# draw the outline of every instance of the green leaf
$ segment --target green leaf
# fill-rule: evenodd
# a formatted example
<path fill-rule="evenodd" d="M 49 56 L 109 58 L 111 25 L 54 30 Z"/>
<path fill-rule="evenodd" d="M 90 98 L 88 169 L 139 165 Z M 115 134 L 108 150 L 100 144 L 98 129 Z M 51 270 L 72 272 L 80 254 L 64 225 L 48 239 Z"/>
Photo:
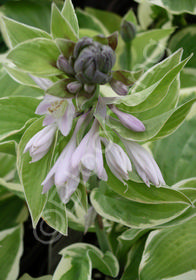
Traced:
<path fill-rule="evenodd" d="M 126 181 L 127 185 L 125 185 L 115 177 L 108 167 L 106 165 L 106 171 L 108 175 L 108 179 L 107 183 L 110 188 L 117 193 L 129 200 L 142 203 L 149 204 L 162 204 L 172 202 L 172 203 L 179 202 L 186 203 L 190 205 L 191 201 L 185 196 L 182 193 L 167 186 L 158 188 L 152 185 L 149 189 L 144 183 L 140 183 L 132 181 Z"/>
<path fill-rule="evenodd" d="M 41 37 L 49 39 L 51 39 L 51 36 L 46 32 L 40 29 L 23 24 L 6 17 L 3 17 L 2 20 L 2 32 L 6 32 L 6 34 L 8 37 L 9 42 L 11 47 L 15 47 L 18 44 L 24 41 L 32 39 Z"/>
<path fill-rule="evenodd" d="M 173 36 L 169 42 L 169 49 L 173 52 L 180 48 L 183 48 L 183 56 L 184 58 L 188 56 L 193 53 L 193 56 L 189 62 L 188 61 L 187 67 L 194 68 L 196 68 L 196 47 L 195 43 L 196 37 L 196 26 L 189 26 L 179 31 Z M 195 4 L 195 8 L 196 10 L 196 6 Z"/>
<path fill-rule="evenodd" d="M 194 99 L 193 99 L 178 107 L 177 108 L 167 121 L 153 140 L 162 138 L 173 133 L 182 123 L 185 119 L 190 111 L 193 104 L 195 103 L 196 99 L 195 97 Z"/>
<path fill-rule="evenodd" d="M 4 65 L 5 70 L 2 71 L 2 72 L 6 70 L 6 71 L 12 79 L 13 80 L 23 85 L 28 85 L 28 87 L 38 87 L 37 85 L 32 79 L 29 75 L 29 74 L 22 71 L 15 67 L 9 67 L 8 65 Z M 42 90 L 40 89 L 39 89 L 40 91 Z"/>
<path fill-rule="evenodd" d="M 0 95 L 1 97 L 16 96 L 29 96 L 34 97 L 43 96 L 43 90 L 39 88 L 33 87 L 31 87 L 35 85 L 32 79 L 31 79 L 28 75 L 26 80 L 26 76 L 28 74 L 25 74 L 23 72 L 22 78 L 25 75 L 25 81 L 29 86 L 27 87 L 26 85 L 22 84 L 22 85 L 19 83 L 15 81 L 15 76 L 14 79 L 8 75 L 11 73 L 13 73 L 12 68 L 6 67 L 8 68 L 2 67 L 0 71 Z M 16 74 L 20 75 L 19 73 Z M 9 74 L 7 72 L 9 71 Z"/>
<path fill-rule="evenodd" d="M 103 273 L 112 277 L 116 277 L 118 274 L 119 268 L 117 260 L 113 254 L 109 251 L 104 254 L 98 249 L 94 246 L 89 244 L 80 243 L 76 243 L 67 247 L 60 252 L 62 259 L 57 267 L 53 277 L 54 280 L 66 279 L 67 280 L 77 279 L 84 280 L 91 280 L 92 276 L 92 268 L 95 268 L 99 270 Z"/>
<path fill-rule="evenodd" d="M 95 9 L 90 7 L 86 7 L 85 10 L 88 14 L 92 15 L 100 21 L 101 21 L 104 26 L 108 29 L 108 31 L 112 33 L 120 29 L 121 19 L 121 17 L 114 13 L 107 11 Z"/>
<path fill-rule="evenodd" d="M 140 280 L 147 280 L 150 278 L 151 280 L 164 279 L 180 275 L 191 270 L 196 269 L 196 237 L 195 233 L 196 229 L 196 216 L 190 220 L 180 225 L 176 226 L 172 228 L 154 231 L 149 235 L 144 252 L 140 266 Z"/>
<path fill-rule="evenodd" d="M 26 122 L 30 119 L 35 117 L 35 113 L 34 113 L 36 108 L 39 103 L 39 100 L 29 97 L 9 97 L 5 98 L 1 98 L 0 101 L 0 131 L 1 129 L 0 138 L 1 140 L 21 130 L 24 126 Z"/>
<path fill-rule="evenodd" d="M 137 34 L 135 38 L 132 42 L 132 46 L 131 50 L 132 54 L 131 58 L 132 70 L 143 69 L 144 67 L 148 68 L 151 64 L 152 65 L 160 59 L 164 53 L 166 45 L 167 40 L 170 35 L 174 30 L 175 29 L 155 29 L 153 30 L 152 30 Z"/>
<path fill-rule="evenodd" d="M 195 200 L 196 202 L 196 178 L 188 178 L 190 179 L 186 179 L 179 182 L 172 186 L 172 188 L 178 190 L 187 196 L 192 202 L 193 204 Z"/>
<path fill-rule="evenodd" d="M 196 133 L 195 131 L 196 119 L 195 115 L 194 117 L 185 121 L 182 125 L 174 134 L 170 136 L 165 139 L 158 141 L 152 145 L 152 149 L 155 159 L 160 167 L 163 173 L 164 178 L 169 185 L 171 185 L 181 180 L 186 179 L 192 177 L 196 177 L 196 158 L 195 153 L 196 145 L 195 147 L 196 139 Z"/>
<path fill-rule="evenodd" d="M 132 228 L 143 229 L 147 229 L 170 221 L 183 214 L 185 210 L 189 207 L 186 203 L 178 202 L 171 202 L 159 204 L 146 204 L 133 201 L 120 197 L 110 190 L 104 191 L 100 189 L 94 189 L 91 193 L 91 202 L 97 213 L 107 219 L 124 225 Z M 118 201 L 118 208 L 116 206 Z"/>
<path fill-rule="evenodd" d="M 16 154 L 16 142 L 11 140 L 10 141 L 6 141 L 2 143 L 0 143 L 0 152 L 15 156 Z"/>
<path fill-rule="evenodd" d="M 35 1 L 30 1 L 27 0 L 23 1 L 10 1 L 4 5 L 0 7 L 0 11 L 8 17 L 25 24 L 39 28 L 44 30 L 47 32 L 51 31 L 50 30 L 50 8 L 51 4 L 46 2 L 40 1 L 41 2 Z"/>
<path fill-rule="evenodd" d="M 124 20 L 132 22 L 133 24 L 137 26 L 138 25 L 136 16 L 135 15 L 132 9 L 130 9 L 124 16 L 123 18 Z"/>
<path fill-rule="evenodd" d="M 26 207 L 23 200 L 20 199 L 16 196 L 12 194 L 6 190 L 2 195 L 0 192 L 0 210 L 1 214 L 0 227 L 0 231 L 16 226 L 18 223 L 22 222 L 26 219 L 27 215 Z M 3 188 L 1 187 L 0 187 L 1 190 Z"/>
<path fill-rule="evenodd" d="M 35 280 L 33 279 L 40 280 L 52 280 L 52 276 L 50 275 L 44 276 L 37 278 L 33 278 L 27 274 L 25 274 L 18 280 Z"/>
<path fill-rule="evenodd" d="M 175 108 L 178 102 L 179 96 L 180 83 L 179 79 L 179 75 L 178 75 L 171 84 L 165 96 L 160 103 L 156 106 L 146 111 L 133 114 L 141 120 L 146 120 L 157 116 L 171 110 Z"/>
<path fill-rule="evenodd" d="M 9 52 L 7 58 L 11 60 L 17 67 L 25 71 L 38 76 L 51 76 L 61 74 L 61 71 L 56 68 L 56 62 L 60 53 L 56 45 L 53 40 L 36 38 L 29 41 L 24 42 L 18 45 L 13 49 Z"/>
<path fill-rule="evenodd" d="M 77 9 L 76 12 L 80 28 L 86 28 L 94 30 L 104 35 L 109 35 L 108 31 L 105 27 L 97 18 L 92 15 L 85 12 L 83 10 Z"/>
<path fill-rule="evenodd" d="M 23 250 L 23 244 L 22 240 L 23 236 L 23 230 L 21 226 L 17 226 L 17 227 L 6 230 L 0 232 L 0 264 L 1 262 L 0 272 L 1 278 L 5 280 L 16 280 L 19 272 L 19 266 L 20 258 L 22 254 Z"/>
<path fill-rule="evenodd" d="M 146 238 L 142 238 L 135 244 L 133 246 L 129 252 L 128 256 L 128 260 L 126 264 L 125 269 L 121 278 L 121 280 L 137 280 L 139 276 L 139 271 L 138 271 L 144 248 Z"/>
<path fill-rule="evenodd" d="M 181 86 L 181 88 L 189 88 L 194 91 L 196 75 L 196 69 L 187 67 L 183 69 L 180 76 Z"/>
<path fill-rule="evenodd" d="M 54 3 L 53 3 L 52 7 L 51 24 L 51 32 L 54 39 L 57 38 L 61 38 L 68 39 L 73 41 L 77 41 L 77 36 L 72 28 L 71 24 L 66 20 L 60 12 Z"/>
<path fill-rule="evenodd" d="M 151 90 L 146 94 L 145 99 L 143 102 L 141 95 L 141 91 L 137 93 L 133 87 L 133 92 L 129 95 L 124 97 L 124 98 L 118 100 L 118 103 L 121 102 L 127 106 L 131 106 L 133 108 L 129 108 L 130 113 L 131 112 L 143 112 L 148 110 L 154 107 L 159 104 L 165 98 L 167 94 L 171 84 L 182 69 L 190 58 L 187 58 L 187 59 L 176 65 L 173 69 L 169 70 L 167 74 L 163 76 L 162 77 L 157 83 L 155 83 L 156 87 L 151 91 Z M 139 105 L 133 106 L 132 101 L 132 99 L 137 98 L 133 95 L 137 95 L 138 99 L 142 99 Z M 142 76 L 140 81 L 140 79 L 135 83 L 139 83 L 142 82 Z M 149 86 L 151 88 L 152 86 L 153 85 Z"/>
<path fill-rule="evenodd" d="M 33 163 L 29 163 L 31 159 L 28 152 L 24 154 L 23 152 L 26 145 L 31 138 L 39 131 L 43 128 L 42 123 L 44 118 L 42 118 L 35 121 L 25 132 L 19 144 L 18 151 L 18 170 L 20 179 L 23 186 L 26 199 L 32 219 L 33 225 L 35 227 L 41 216 L 43 210 L 45 206 L 47 199 L 47 194 L 42 194 L 42 188 L 41 184 L 45 178 L 50 168 L 52 157 L 53 151 L 52 147 L 50 150 L 42 159 L 38 161 Z M 39 176 L 36 175 L 39 174 Z"/>
<path fill-rule="evenodd" d="M 68 225 L 66 213 L 66 208 L 65 206 L 60 199 L 58 194 L 56 191 L 56 189 L 52 188 L 49 192 L 48 199 L 42 214 L 43 219 L 49 224 L 49 226 L 53 228 L 60 233 L 64 235 L 67 235 Z"/>
<path fill-rule="evenodd" d="M 70 24 L 75 32 L 78 38 L 79 34 L 79 28 L 78 21 L 73 5 L 71 0 L 66 0 L 64 3 L 64 5 L 61 13 Z"/>
<path fill-rule="evenodd" d="M 166 9 L 170 12 L 176 14 L 184 13 L 185 12 L 193 14 L 196 14 L 196 5 L 195 1 L 189 0 L 148 0 L 149 3 L 157 5 L 162 7 Z"/>

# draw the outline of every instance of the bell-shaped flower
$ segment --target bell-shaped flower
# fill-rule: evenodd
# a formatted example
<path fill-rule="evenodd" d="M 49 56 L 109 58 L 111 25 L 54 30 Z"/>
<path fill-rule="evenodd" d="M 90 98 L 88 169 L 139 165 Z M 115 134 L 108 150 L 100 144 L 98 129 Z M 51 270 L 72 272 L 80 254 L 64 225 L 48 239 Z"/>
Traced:
<path fill-rule="evenodd" d="M 99 125 L 97 120 L 95 119 L 91 128 L 87 134 L 84 137 L 78 146 L 73 154 L 71 163 L 74 168 L 77 166 L 81 165 L 81 170 L 86 181 L 92 172 L 94 172 L 98 177 L 100 179 L 107 181 L 107 175 L 103 165 L 103 160 L 101 143 L 101 139 L 99 135 Z"/>
<path fill-rule="evenodd" d="M 129 129 L 130 129 L 136 132 L 141 132 L 145 131 L 145 127 L 144 125 L 139 119 L 132 115 L 121 111 L 115 106 L 113 105 L 111 105 L 109 106 L 112 111 L 119 119 L 122 124 Z"/>
<path fill-rule="evenodd" d="M 67 203 L 69 200 L 74 191 L 76 190 L 78 185 L 80 181 L 80 173 L 79 166 L 77 166 L 73 167 L 71 163 L 71 159 L 74 152 L 76 148 L 76 142 L 78 129 L 79 129 L 85 118 L 84 114 L 78 121 L 76 127 L 72 136 L 69 142 L 64 149 L 57 160 L 52 168 L 49 172 L 45 179 L 42 183 L 43 187 L 43 193 L 45 193 L 54 185 L 56 185 L 57 190 L 61 199 L 63 203 Z"/>
<path fill-rule="evenodd" d="M 156 186 L 165 185 L 165 182 L 162 175 L 160 170 L 156 162 L 153 157 L 145 148 L 138 144 L 132 141 L 129 141 L 121 138 L 121 139 L 124 144 L 128 154 L 132 162 L 133 163 L 138 174 L 142 179 L 149 188 L 151 183 L 152 184 Z"/>
<path fill-rule="evenodd" d="M 24 153 L 28 151 L 29 151 L 31 158 L 32 156 L 32 161 L 30 162 L 35 162 L 39 160 L 44 156 L 46 155 L 50 148 L 54 139 L 55 134 L 56 130 L 56 125 L 53 125 L 53 124 L 44 128 L 33 136 L 26 145 L 25 150 L 24 148 Z"/>
<path fill-rule="evenodd" d="M 127 181 L 129 178 L 129 176 L 128 172 L 132 171 L 132 168 L 131 163 L 127 155 L 124 151 L 118 144 L 111 142 L 109 142 L 106 138 L 102 138 L 102 142 L 103 142 L 106 148 L 105 149 L 105 153 L 106 161 L 108 166 L 112 172 L 118 179 L 124 183 L 124 179 L 125 180 Z"/>
<path fill-rule="evenodd" d="M 71 99 L 65 99 L 57 97 L 50 95 L 47 94 L 38 106 L 36 110 L 36 114 L 41 115 L 46 115 L 46 116 L 43 122 L 43 125 L 49 125 L 56 122 L 59 129 L 64 136 L 68 135 L 71 129 L 73 120 L 75 113 L 75 108 L 73 104 Z"/>

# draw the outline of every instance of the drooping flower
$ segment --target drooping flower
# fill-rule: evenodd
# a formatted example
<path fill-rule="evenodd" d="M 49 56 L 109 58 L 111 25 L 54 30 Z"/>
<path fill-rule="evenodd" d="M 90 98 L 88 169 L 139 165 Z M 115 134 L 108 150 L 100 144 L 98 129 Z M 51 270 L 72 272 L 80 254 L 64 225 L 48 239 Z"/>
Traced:
<path fill-rule="evenodd" d="M 126 182 L 129 178 L 129 174 L 127 173 L 132 171 L 132 168 L 131 163 L 127 155 L 121 147 L 117 144 L 110 141 L 110 143 L 106 138 L 102 138 L 102 142 L 104 143 L 105 147 L 105 153 L 106 161 L 108 166 L 112 172 L 118 179 L 124 183 L 125 183 L 124 180 L 126 180 Z"/>
<path fill-rule="evenodd" d="M 156 162 L 153 157 L 145 148 L 138 144 L 132 141 L 124 140 L 126 139 L 121 139 L 124 144 L 128 154 L 131 160 L 135 167 L 138 174 L 142 179 L 145 183 L 146 185 L 150 187 L 150 183 L 156 186 L 165 185 L 165 182 L 162 175 L 160 170 Z"/>
<path fill-rule="evenodd" d="M 72 156 L 76 148 L 76 143 L 77 133 L 86 116 L 84 115 L 82 116 L 81 116 L 77 123 L 76 127 L 72 136 L 69 142 L 63 150 L 59 157 L 52 168 L 49 172 L 45 179 L 42 183 L 43 187 L 43 193 L 46 193 L 54 184 L 56 187 L 60 197 L 63 202 L 63 203 L 67 203 L 73 193 L 77 188 L 80 181 L 80 172 L 79 165 L 76 165 L 74 168 L 71 163 Z"/>
<path fill-rule="evenodd" d="M 99 125 L 97 120 L 95 119 L 91 128 L 87 134 L 84 137 L 76 149 L 73 154 L 71 163 L 74 168 L 80 164 L 81 164 L 81 170 L 85 178 L 85 182 L 93 171 L 98 177 L 100 179 L 107 181 L 107 175 L 103 165 L 103 160 L 101 143 L 101 139 L 99 135 Z"/>
<path fill-rule="evenodd" d="M 75 108 L 73 104 L 71 99 L 65 99 L 46 94 L 43 100 L 38 106 L 36 110 L 36 114 L 42 115 L 46 115 L 46 116 L 43 122 L 43 125 L 48 125 L 53 123 L 57 123 L 57 125 L 64 136 L 68 135 L 71 129 L 73 120 L 75 113 Z"/>
<path fill-rule="evenodd" d="M 145 131 L 145 127 L 144 125 L 139 119 L 132 115 L 121 111 L 115 106 L 114 105 L 110 105 L 110 108 L 116 115 L 119 119 L 122 124 L 126 127 L 132 130 L 137 132 L 141 132 Z"/>
<path fill-rule="evenodd" d="M 54 139 L 55 134 L 57 127 L 56 129 L 56 125 L 52 124 L 47 126 L 33 136 L 26 145 L 24 152 L 25 154 L 28 150 L 32 159 L 31 163 L 32 162 L 35 162 L 39 160 L 44 156 L 46 155 L 50 148 Z"/>

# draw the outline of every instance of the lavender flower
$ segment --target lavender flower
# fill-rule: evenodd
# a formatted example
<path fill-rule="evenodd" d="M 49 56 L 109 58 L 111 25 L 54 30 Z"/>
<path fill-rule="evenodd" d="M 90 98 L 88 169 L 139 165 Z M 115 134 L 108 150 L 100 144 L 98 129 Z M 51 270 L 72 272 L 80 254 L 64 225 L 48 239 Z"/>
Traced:
<path fill-rule="evenodd" d="M 77 165 L 73 167 L 71 163 L 72 156 L 76 148 L 76 143 L 77 133 L 86 116 L 84 114 L 78 121 L 76 127 L 72 136 L 69 142 L 64 149 L 61 154 L 52 168 L 49 172 L 45 179 L 42 183 L 43 187 L 43 193 L 47 192 L 53 185 L 56 185 L 57 190 L 61 199 L 64 203 L 68 202 L 71 196 L 76 189 L 80 181 L 80 172 L 79 165 Z"/>
<path fill-rule="evenodd" d="M 156 186 L 165 185 L 165 182 L 163 178 L 160 170 L 152 155 L 145 149 L 140 145 L 132 141 L 127 141 L 129 140 L 121 139 L 124 144 L 126 148 L 128 154 L 131 160 L 135 167 L 137 172 L 142 179 L 149 188 L 151 183 Z"/>
<path fill-rule="evenodd" d="M 110 105 L 110 108 L 116 115 L 119 119 L 122 124 L 129 129 L 130 129 L 137 132 L 141 132 L 145 131 L 145 127 L 143 123 L 137 118 L 132 115 L 121 111 L 116 107 L 114 105 Z"/>
<path fill-rule="evenodd" d="M 48 95 L 45 95 L 44 99 L 38 106 L 36 110 L 36 114 L 42 115 L 46 115 L 46 116 L 43 122 L 43 125 L 49 125 L 53 123 L 57 123 L 57 125 L 64 136 L 68 135 L 71 129 L 73 120 L 75 113 L 75 108 L 73 104 L 71 99 L 65 99 L 57 97 L 50 95 L 46 94 Z"/>
<path fill-rule="evenodd" d="M 127 155 L 124 151 L 119 145 L 112 142 L 109 142 L 107 139 L 103 138 L 102 137 L 102 141 L 106 147 L 105 152 L 106 161 L 109 167 L 112 172 L 118 179 L 124 183 L 125 183 L 124 180 L 128 180 L 129 179 L 129 175 L 128 172 L 132 171 L 132 168 L 131 163 Z"/>
<path fill-rule="evenodd" d="M 94 172 L 98 177 L 99 178 L 105 181 L 107 181 L 107 175 L 103 165 L 103 160 L 101 144 L 101 139 L 99 135 L 99 125 L 97 120 L 95 119 L 91 128 L 89 131 L 82 140 L 77 148 L 73 154 L 71 163 L 74 168 L 80 163 L 82 168 L 83 175 L 86 175 L 85 181 L 87 180 L 91 173 L 92 172 Z"/>
<path fill-rule="evenodd" d="M 44 128 L 33 136 L 26 145 L 24 152 L 25 154 L 28 150 L 32 159 L 31 163 L 32 162 L 35 162 L 39 160 L 44 156 L 45 156 L 48 151 L 49 151 L 50 147 L 51 146 L 54 139 L 55 134 L 56 130 L 56 125 L 53 125 L 53 124 Z"/>

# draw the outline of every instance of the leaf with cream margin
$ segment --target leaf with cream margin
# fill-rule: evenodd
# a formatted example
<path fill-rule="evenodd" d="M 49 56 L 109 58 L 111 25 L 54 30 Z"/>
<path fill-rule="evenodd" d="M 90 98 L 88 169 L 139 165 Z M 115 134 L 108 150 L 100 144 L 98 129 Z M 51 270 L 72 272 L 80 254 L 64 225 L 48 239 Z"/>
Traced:
<path fill-rule="evenodd" d="M 167 9 L 168 12 L 175 14 L 187 13 L 196 14 L 196 5 L 195 1 L 189 0 L 147 0 L 148 2 L 152 4 L 157 5 L 166 9 Z M 137 0 L 137 2 L 140 2 L 142 0 Z"/>
<path fill-rule="evenodd" d="M 108 189 L 104 190 L 99 188 L 100 189 L 94 189 L 91 194 L 91 202 L 97 213 L 106 219 L 119 223 L 132 228 L 141 229 L 146 229 L 160 225 L 170 221 L 174 219 L 184 213 L 189 206 L 188 204 L 181 202 L 170 202 L 153 204 L 149 204 L 141 203 L 129 200 L 121 197 L 112 191 Z M 118 203 L 118 207 L 114 206 Z"/>
<path fill-rule="evenodd" d="M 16 280 L 19 273 L 20 258 L 22 254 L 23 250 L 23 230 L 21 225 L 18 226 L 13 228 L 0 231 L 0 264 L 1 262 L 0 271 L 1 279 L 8 280 Z"/>
<path fill-rule="evenodd" d="M 0 139 L 2 140 L 11 135 L 21 130 L 25 125 L 25 123 L 31 119 L 36 117 L 35 113 L 34 113 L 36 108 L 39 103 L 39 100 L 35 98 L 29 97 L 14 97 L 10 96 L 12 97 L 5 97 L 0 99 Z"/>
<path fill-rule="evenodd" d="M 52 6 L 51 23 L 51 32 L 54 39 L 57 38 L 61 38 L 68 39 L 73 41 L 77 41 L 77 36 L 72 27 L 69 21 L 64 17 L 63 16 L 55 4 L 53 2 Z"/>
<path fill-rule="evenodd" d="M 46 32 L 42 30 L 16 21 L 7 17 L 2 17 L 1 28 L 2 26 L 1 31 L 4 32 L 5 32 L 8 37 L 8 39 L 12 48 L 16 46 L 18 44 L 24 41 L 36 38 L 44 38 L 51 39 L 51 36 Z"/>
<path fill-rule="evenodd" d="M 191 270 L 196 269 L 196 233 L 195 235 L 196 227 L 196 217 L 194 217 L 188 221 L 174 227 L 166 229 L 158 230 L 151 232 L 147 240 L 141 263 L 140 264 L 140 280 L 147 280 L 150 278 L 151 280 L 166 279 L 178 276 Z"/>
<path fill-rule="evenodd" d="M 24 154 L 24 150 L 26 145 L 31 138 L 39 131 L 43 128 L 42 123 L 44 118 L 40 118 L 33 123 L 25 132 L 19 144 L 18 151 L 18 158 L 17 162 L 18 172 L 22 186 L 23 184 L 25 197 L 28 205 L 34 228 L 39 220 L 41 216 L 46 203 L 48 194 L 42 194 L 42 190 L 43 188 L 41 184 L 49 171 L 51 164 L 53 153 L 53 146 L 50 150 L 42 159 L 34 163 L 30 163 L 31 159 L 29 152 Z M 39 176 L 36 175 L 39 174 Z"/>
<path fill-rule="evenodd" d="M 74 7 L 71 0 L 66 0 L 64 3 L 63 9 L 62 9 L 61 13 L 70 24 L 75 32 L 78 38 L 79 34 L 79 29 L 78 20 L 75 12 Z"/>
<path fill-rule="evenodd" d="M 56 62 L 60 53 L 60 52 L 56 45 L 54 41 L 48 39 L 40 38 L 36 38 L 31 40 L 19 44 L 13 49 L 8 53 L 7 58 L 17 66 L 17 67 L 25 72 L 30 73 L 33 75 L 42 77 L 49 76 L 54 76 L 62 73 L 56 66 Z"/>
<path fill-rule="evenodd" d="M 61 260 L 57 267 L 53 276 L 53 280 L 59 280 L 63 279 L 70 280 L 74 279 L 87 280 L 91 280 L 92 276 L 92 270 L 94 267 L 106 275 L 113 277 L 117 276 L 119 271 L 119 267 L 118 262 L 115 256 L 111 252 L 107 251 L 106 253 L 102 253 L 98 248 L 92 245 L 83 243 L 77 243 L 67 247 L 60 252 L 62 256 Z"/>

